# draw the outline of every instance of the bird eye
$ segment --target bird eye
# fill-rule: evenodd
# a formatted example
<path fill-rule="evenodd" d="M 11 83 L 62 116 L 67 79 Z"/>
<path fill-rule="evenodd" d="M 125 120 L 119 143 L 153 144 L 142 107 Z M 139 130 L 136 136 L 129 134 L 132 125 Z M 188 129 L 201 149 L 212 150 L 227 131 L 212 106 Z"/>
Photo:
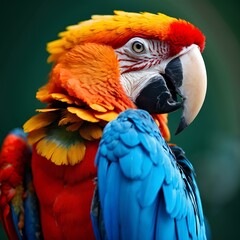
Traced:
<path fill-rule="evenodd" d="M 140 43 L 142 42 L 136 41 L 134 42 L 133 42 L 132 46 L 132 50 L 137 53 L 142 53 L 145 49 L 144 44 Z"/>

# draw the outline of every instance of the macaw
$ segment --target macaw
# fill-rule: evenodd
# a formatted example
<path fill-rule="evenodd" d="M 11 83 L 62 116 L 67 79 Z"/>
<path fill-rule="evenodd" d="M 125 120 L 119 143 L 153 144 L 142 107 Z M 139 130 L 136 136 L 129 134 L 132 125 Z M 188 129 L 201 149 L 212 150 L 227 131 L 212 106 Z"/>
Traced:
<path fill-rule="evenodd" d="M 176 132 L 180 132 L 192 122 L 200 110 L 206 94 L 206 71 L 201 53 L 205 45 L 205 38 L 199 29 L 187 21 L 162 14 L 134 13 L 115 11 L 113 15 L 94 15 L 91 19 L 69 27 L 63 32 L 59 34 L 60 38 L 48 44 L 47 48 L 50 54 L 48 61 L 53 63 L 48 82 L 37 91 L 36 98 L 47 105 L 44 109 L 37 109 L 38 113 L 29 119 L 23 126 L 25 134 L 19 129 L 14 130 L 4 141 L 0 161 L 0 210 L 1 219 L 10 239 L 24 238 L 67 239 L 205 239 L 205 231 L 204 220 L 200 197 L 196 183 L 193 168 L 181 149 L 175 145 L 169 144 L 170 134 L 167 124 L 167 114 L 181 108 L 183 109 L 181 120 Z"/>

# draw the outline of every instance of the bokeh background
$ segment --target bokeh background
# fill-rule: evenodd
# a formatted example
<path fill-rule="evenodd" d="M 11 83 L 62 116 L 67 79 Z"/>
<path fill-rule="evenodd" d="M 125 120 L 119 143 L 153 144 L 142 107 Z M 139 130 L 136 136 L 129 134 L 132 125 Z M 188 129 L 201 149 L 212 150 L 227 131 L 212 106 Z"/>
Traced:
<path fill-rule="evenodd" d="M 238 3 L 236 0 L 183 0 L 179 1 L 173 0 L 81 0 L 58 1 L 54 0 L 30 1 L 8 1 L 2 0 L 0 6 L 0 23 L 1 27 L 0 44 L 0 142 L 8 131 L 17 126 L 21 126 L 28 118 L 34 114 L 34 109 L 42 106 L 35 98 L 35 93 L 39 87 L 46 83 L 51 66 L 45 63 L 48 55 L 45 49 L 46 43 L 57 38 L 57 34 L 64 30 L 66 26 L 78 23 L 79 21 L 89 19 L 92 14 L 111 14 L 113 10 L 161 12 L 176 17 L 186 19 L 200 28 L 206 36 L 207 41 L 205 50 L 203 54 L 208 72 L 208 90 L 205 103 L 198 117 L 191 126 L 178 136 L 173 136 L 172 141 L 183 147 L 187 155 L 193 163 L 197 174 L 197 179 L 201 192 L 205 214 L 209 221 L 213 239 L 240 239 L 240 129 L 239 125 L 240 115 L 239 107 L 240 95 L 240 82 L 239 78 L 240 72 L 239 60 L 240 46 L 240 19 Z M 174 133 L 177 126 L 180 113 L 174 113 L 169 117 L 170 127 Z M 0 239 L 7 239 L 0 227 Z"/>

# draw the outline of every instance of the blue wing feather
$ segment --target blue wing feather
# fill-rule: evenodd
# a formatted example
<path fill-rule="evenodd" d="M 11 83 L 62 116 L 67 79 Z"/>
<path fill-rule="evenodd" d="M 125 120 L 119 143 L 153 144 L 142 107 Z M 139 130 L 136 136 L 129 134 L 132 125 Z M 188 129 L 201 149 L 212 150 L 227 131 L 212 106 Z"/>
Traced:
<path fill-rule="evenodd" d="M 188 229 L 186 218 L 182 218 L 178 220 L 176 220 L 176 225 L 178 240 L 186 240 L 191 239 L 191 238 L 188 231 L 185 230 Z"/>
<path fill-rule="evenodd" d="M 106 183 L 106 187 L 108 191 L 105 196 L 104 208 L 105 210 L 103 213 L 104 221 L 106 228 L 112 230 L 108 233 L 110 233 L 109 238 L 112 239 L 118 239 L 115 237 L 119 236 L 119 230 L 118 226 L 119 212 L 114 210 L 119 207 L 119 199 L 118 192 L 119 192 L 118 188 L 119 184 L 120 183 L 116 182 L 120 180 L 119 174 L 120 176 L 120 170 L 116 163 L 112 163 L 107 172 L 107 177 L 108 181 Z M 108 214 L 108 212 L 112 212 L 112 214 Z"/>
<path fill-rule="evenodd" d="M 164 178 L 164 173 L 163 169 L 162 169 L 159 164 L 158 168 L 152 168 L 150 173 L 149 176 L 144 179 L 141 184 L 141 188 L 139 190 L 138 198 L 139 204 L 142 208 L 146 207 L 152 204 L 153 202 L 156 198 L 163 182 Z"/>
<path fill-rule="evenodd" d="M 141 151 L 139 151 L 139 147 L 137 145 L 136 147 L 132 149 L 132 153 L 130 153 L 124 156 L 119 158 L 119 162 L 121 169 L 127 178 L 134 179 L 138 179 L 141 175 L 142 169 L 143 157 L 144 157 Z"/>
<path fill-rule="evenodd" d="M 163 192 L 162 191 L 159 193 L 159 197 L 158 212 L 157 219 L 161 219 L 161 221 L 157 221 L 156 223 L 155 238 L 153 239 L 166 239 L 177 240 L 176 230 L 175 226 L 175 222 L 174 218 L 170 218 L 168 213 L 166 212 L 166 208 L 165 208 Z"/>
<path fill-rule="evenodd" d="M 140 182 L 133 183 L 132 181 L 126 178 L 122 178 L 124 179 L 121 179 L 121 184 L 119 190 L 119 203 L 120 203 L 118 211 L 120 212 L 120 215 L 119 224 L 121 224 L 120 229 L 120 233 L 121 239 L 138 239 L 138 220 L 140 216 L 140 209 L 138 206 L 136 197 Z M 124 191 L 124 195 L 122 194 Z M 128 230 L 131 229 L 131 231 Z M 111 238 L 114 239 L 116 238 Z"/>
<path fill-rule="evenodd" d="M 171 213 L 173 210 L 177 202 L 177 190 L 173 188 L 172 187 L 170 184 L 164 184 L 163 189 L 165 199 L 167 199 L 167 201 L 165 201 L 166 205 L 166 211 L 169 213 Z"/>
<path fill-rule="evenodd" d="M 98 185 L 100 189 L 101 187 L 101 191 L 99 192 L 100 198 L 100 199 L 104 199 L 105 198 L 106 190 L 107 175 L 108 167 L 108 163 L 106 159 L 102 156 L 100 157 L 99 158 L 99 165 L 97 166 L 103 170 L 98 173 Z"/>
<path fill-rule="evenodd" d="M 120 136 L 120 140 L 128 147 L 130 147 L 130 148 L 138 145 L 139 143 L 138 133 L 137 133 L 135 129 L 129 129 L 129 131 L 119 135 Z"/>
<path fill-rule="evenodd" d="M 23 234 L 21 230 L 20 232 L 18 226 L 19 220 L 19 214 L 17 213 L 16 212 L 12 203 L 10 203 L 11 216 L 12 216 L 13 223 L 16 234 L 19 240 L 22 240 L 23 238 Z"/>
<path fill-rule="evenodd" d="M 96 163 L 98 166 L 98 187 L 100 203 L 106 235 L 102 239 L 195 239 L 206 239 L 204 221 L 200 197 L 194 176 L 194 170 L 181 149 L 177 147 L 169 147 L 161 135 L 157 126 L 149 114 L 142 110 L 127 110 L 119 115 L 117 119 L 109 123 L 105 128 L 96 159 Z"/>
<path fill-rule="evenodd" d="M 25 235 L 29 240 L 43 239 L 41 228 L 39 210 L 39 203 L 34 189 L 32 175 L 30 167 L 30 165 L 27 165 L 25 169 L 25 182 L 26 194 L 25 192 L 26 197 L 24 202 L 25 220 L 25 225 L 24 229 Z"/>

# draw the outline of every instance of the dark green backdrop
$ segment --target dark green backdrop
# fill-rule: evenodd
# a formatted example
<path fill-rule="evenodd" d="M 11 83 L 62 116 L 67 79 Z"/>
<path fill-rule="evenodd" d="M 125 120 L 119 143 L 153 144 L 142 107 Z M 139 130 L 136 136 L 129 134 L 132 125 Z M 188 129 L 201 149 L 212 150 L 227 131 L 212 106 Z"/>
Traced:
<path fill-rule="evenodd" d="M 240 22 L 239 9 L 235 0 L 183 0 L 179 1 L 173 0 L 123 0 L 119 1 L 103 0 L 71 0 L 65 1 L 44 0 L 40 1 L 1 1 L 0 6 L 1 31 L 0 38 L 0 81 L 1 85 L 0 92 L 1 115 L 0 120 L 1 125 L 0 138 L 1 142 L 8 131 L 16 126 L 20 126 L 34 113 L 34 109 L 42 105 L 35 100 L 35 91 L 47 81 L 50 66 L 46 62 L 47 54 L 45 50 L 46 43 L 57 38 L 57 33 L 64 30 L 66 26 L 74 24 L 82 20 L 88 19 L 92 14 L 111 14 L 113 10 L 162 12 L 177 17 L 183 18 L 195 24 L 203 31 L 207 38 L 206 48 L 203 54 L 208 72 L 208 91 L 205 103 L 198 117 L 192 125 L 177 137 L 173 136 L 172 141 L 183 147 L 194 165 L 196 170 L 206 216 L 209 220 L 212 232 L 212 239 L 240 239 L 239 222 L 240 210 L 240 140 L 239 121 L 240 117 L 239 104 L 240 97 L 238 93 L 240 89 L 239 78 L 239 55 L 240 51 L 239 38 L 240 34 L 239 27 Z M 174 131 L 178 125 L 179 112 L 170 116 L 170 127 Z M 0 239 L 7 239 L 1 232 Z"/>

